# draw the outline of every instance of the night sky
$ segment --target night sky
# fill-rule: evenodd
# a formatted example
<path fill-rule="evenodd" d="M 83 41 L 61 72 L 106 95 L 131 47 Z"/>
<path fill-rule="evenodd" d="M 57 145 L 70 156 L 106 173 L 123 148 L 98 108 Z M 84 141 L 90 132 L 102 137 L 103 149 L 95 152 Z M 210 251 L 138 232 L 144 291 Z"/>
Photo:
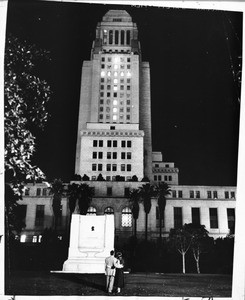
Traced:
<path fill-rule="evenodd" d="M 37 149 L 34 161 L 47 174 L 47 179 L 60 178 L 64 181 L 69 181 L 74 173 L 80 87 L 82 62 L 89 59 L 97 23 L 109 9 L 126 9 L 138 26 L 143 61 L 149 61 L 151 69 L 151 83 L 152 129 L 153 151 L 162 151 L 164 161 L 174 162 L 180 170 L 180 184 L 211 185 L 236 185 L 237 159 L 239 124 L 239 115 L 238 86 L 232 75 L 232 69 L 238 73 L 238 57 L 242 52 L 242 13 L 206 10 L 183 9 L 95 4 L 24 1 L 9 1 L 7 32 L 49 51 L 52 61 L 42 65 L 39 70 L 40 75 L 49 82 L 53 93 L 47 109 L 51 115 L 44 132 L 37 132 Z"/>

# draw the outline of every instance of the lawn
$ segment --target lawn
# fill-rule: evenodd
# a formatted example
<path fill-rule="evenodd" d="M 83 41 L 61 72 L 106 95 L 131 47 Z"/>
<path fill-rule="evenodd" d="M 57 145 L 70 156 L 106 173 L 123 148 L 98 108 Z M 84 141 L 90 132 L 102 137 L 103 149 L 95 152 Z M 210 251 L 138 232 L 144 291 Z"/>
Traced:
<path fill-rule="evenodd" d="M 170 274 L 148 273 L 132 273 L 130 274 L 125 274 L 125 287 L 120 295 L 125 296 L 138 296 L 193 297 L 231 297 L 232 279 L 232 275 L 202 274 Z M 102 296 L 106 295 L 105 290 L 105 276 L 102 274 L 69 274 L 42 272 L 19 271 L 12 273 L 9 281 L 6 281 L 6 295 L 77 295 Z"/>

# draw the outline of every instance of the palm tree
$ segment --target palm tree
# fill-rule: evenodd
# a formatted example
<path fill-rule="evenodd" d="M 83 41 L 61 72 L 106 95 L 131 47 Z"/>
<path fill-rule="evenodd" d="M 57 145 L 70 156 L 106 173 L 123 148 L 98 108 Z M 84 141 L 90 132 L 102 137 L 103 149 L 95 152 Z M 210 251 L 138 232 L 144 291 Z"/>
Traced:
<path fill-rule="evenodd" d="M 155 194 L 154 185 L 153 187 L 150 183 L 146 183 L 148 184 L 143 185 L 139 188 L 140 192 L 141 201 L 143 201 L 144 208 L 145 214 L 145 241 L 147 241 L 148 233 L 148 228 L 147 230 L 148 224 L 148 215 L 151 209 L 151 199 Z"/>
<path fill-rule="evenodd" d="M 53 196 L 52 206 L 53 210 L 54 217 L 54 221 L 53 223 L 55 232 L 57 230 L 58 220 L 60 218 L 61 208 L 61 202 L 64 191 L 64 185 L 61 179 L 54 179 L 54 180 L 51 184 L 51 191 L 50 191 Z"/>
<path fill-rule="evenodd" d="M 92 200 L 93 193 L 93 189 L 88 185 L 84 183 L 82 184 L 78 184 L 74 183 L 70 185 L 69 184 L 67 195 L 68 193 L 69 205 L 70 213 L 79 212 L 79 214 L 83 214 L 84 215 L 86 214 Z"/>
<path fill-rule="evenodd" d="M 134 189 L 130 191 L 130 193 L 129 197 L 130 197 L 129 201 L 131 202 L 132 212 L 134 220 L 134 234 L 135 240 L 137 237 L 137 221 L 139 214 L 139 204 L 140 194 L 138 189 Z"/>
<path fill-rule="evenodd" d="M 164 223 L 164 215 L 166 204 L 166 196 L 170 194 L 171 190 L 168 184 L 164 182 L 160 182 L 156 187 L 156 193 L 158 200 L 159 218 L 160 225 L 159 226 L 159 236 L 160 242 L 161 244 L 162 236 L 162 223 Z"/>
<path fill-rule="evenodd" d="M 82 215 L 86 215 L 87 213 L 87 211 L 91 203 L 92 199 L 94 193 L 93 188 L 92 188 L 88 185 L 84 183 L 82 184 L 80 184 L 78 188 L 78 209 L 80 214 Z"/>

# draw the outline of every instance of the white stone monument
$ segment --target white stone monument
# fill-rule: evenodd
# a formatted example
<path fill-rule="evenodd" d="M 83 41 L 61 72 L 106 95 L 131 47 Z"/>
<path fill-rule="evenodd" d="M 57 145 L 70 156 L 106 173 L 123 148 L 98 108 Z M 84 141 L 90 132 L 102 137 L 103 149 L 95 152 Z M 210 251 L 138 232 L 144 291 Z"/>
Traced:
<path fill-rule="evenodd" d="M 110 251 L 114 249 L 114 215 L 93 216 L 73 214 L 72 216 L 70 232 L 70 240 L 68 258 L 64 263 L 62 272 L 73 273 L 105 273 L 105 258 L 110 255 Z"/>

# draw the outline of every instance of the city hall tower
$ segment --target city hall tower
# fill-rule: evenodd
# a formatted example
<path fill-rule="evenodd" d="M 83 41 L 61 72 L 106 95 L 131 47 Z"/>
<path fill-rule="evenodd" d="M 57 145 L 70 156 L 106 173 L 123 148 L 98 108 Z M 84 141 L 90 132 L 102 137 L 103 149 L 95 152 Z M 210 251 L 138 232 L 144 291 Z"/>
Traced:
<path fill-rule="evenodd" d="M 140 180 L 145 177 L 152 179 L 151 109 L 150 98 L 150 73 L 149 62 L 141 62 L 141 54 L 140 43 L 138 39 L 138 32 L 136 24 L 132 22 L 131 16 L 125 10 L 110 10 L 104 15 L 102 22 L 98 23 L 96 30 L 96 37 L 93 43 L 90 61 L 83 61 L 78 128 L 75 173 L 82 176 L 86 174 L 91 180 L 96 180 L 100 173 L 106 181 L 114 181 L 118 175 L 125 181 L 131 180 L 134 175 Z"/>

